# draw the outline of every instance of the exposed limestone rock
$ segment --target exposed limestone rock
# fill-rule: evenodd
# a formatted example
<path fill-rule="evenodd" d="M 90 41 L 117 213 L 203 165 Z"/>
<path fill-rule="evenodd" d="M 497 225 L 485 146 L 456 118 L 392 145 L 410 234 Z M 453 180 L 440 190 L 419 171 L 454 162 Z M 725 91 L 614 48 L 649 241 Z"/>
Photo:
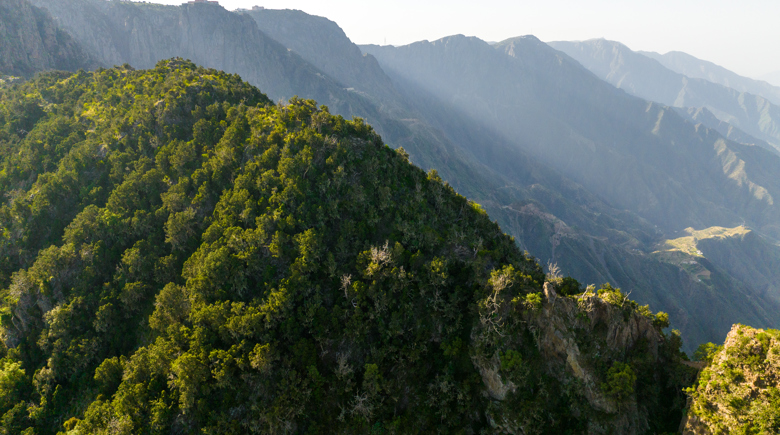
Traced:
<path fill-rule="evenodd" d="M 687 415 L 684 419 L 682 424 L 683 428 L 681 432 L 684 435 L 710 435 L 711 433 L 707 427 L 699 418 L 694 415 Z"/>

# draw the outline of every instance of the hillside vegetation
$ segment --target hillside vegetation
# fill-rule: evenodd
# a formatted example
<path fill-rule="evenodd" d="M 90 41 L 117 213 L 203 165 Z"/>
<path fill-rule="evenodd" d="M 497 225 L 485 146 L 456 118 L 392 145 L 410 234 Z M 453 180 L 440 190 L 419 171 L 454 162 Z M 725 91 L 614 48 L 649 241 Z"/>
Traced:
<path fill-rule="evenodd" d="M 276 105 L 236 76 L 171 59 L 146 72 L 120 67 L 88 73 L 47 73 L 30 82 L 0 86 L 0 190 L 6 193 L 0 213 L 1 294 L 0 426 L 5 433 L 45 434 L 132 433 L 480 433 L 484 430 L 531 433 L 637 433 L 673 431 L 682 415 L 681 389 L 690 383 L 690 370 L 680 364 L 680 335 L 663 333 L 669 318 L 633 303 L 618 289 L 584 290 L 571 278 L 546 277 L 534 258 L 522 253 L 478 205 L 455 193 L 438 175 L 412 166 L 403 150 L 393 151 L 360 119 L 348 121 L 307 99 Z"/>
<path fill-rule="evenodd" d="M 724 345 L 717 347 L 713 345 L 704 349 L 704 358 L 711 363 L 699 376 L 698 385 L 689 389 L 692 401 L 684 433 L 692 435 L 703 435 L 728 433 L 739 434 L 773 434 L 780 433 L 780 343 L 780 331 L 755 329 L 744 325 L 735 325 L 728 335 Z"/>
<path fill-rule="evenodd" d="M 734 322 L 770 327 L 780 314 L 780 304 L 765 292 L 764 272 L 757 285 L 746 285 L 724 270 L 714 273 L 711 286 L 680 267 L 651 255 L 656 245 L 686 227 L 735 226 L 744 222 L 763 234 L 778 235 L 777 216 L 772 201 L 778 194 L 776 175 L 780 162 L 755 147 L 735 147 L 707 129 L 695 127 L 667 109 L 625 95 L 597 78 L 571 59 L 533 38 L 517 38 L 492 47 L 478 40 L 456 37 L 432 43 L 436 50 L 386 49 L 411 56 L 407 65 L 392 65 L 387 56 L 376 57 L 361 51 L 334 22 L 299 11 L 256 10 L 231 12 L 214 3 L 167 6 L 152 3 L 94 0 L 30 0 L 53 15 L 57 23 L 105 65 L 129 64 L 137 68 L 151 68 L 158 60 L 181 56 L 204 66 L 235 73 L 277 102 L 296 95 L 326 104 L 332 114 L 365 119 L 391 148 L 404 147 L 413 163 L 427 170 L 432 168 L 459 193 L 481 204 L 522 249 L 534 253 L 543 265 L 551 261 L 582 282 L 609 283 L 623 288 L 641 303 L 669 312 L 691 352 L 701 342 L 722 340 Z M 725 137 L 737 138 L 733 128 L 717 121 Z M 689 117 L 718 119 L 704 109 Z M 418 81 L 421 66 L 428 77 Z"/>

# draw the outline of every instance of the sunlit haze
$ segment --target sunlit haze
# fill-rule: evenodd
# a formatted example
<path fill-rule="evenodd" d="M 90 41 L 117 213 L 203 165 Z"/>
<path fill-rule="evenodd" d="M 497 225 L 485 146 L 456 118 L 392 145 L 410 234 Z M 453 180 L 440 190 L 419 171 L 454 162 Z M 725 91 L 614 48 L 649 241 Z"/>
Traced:
<path fill-rule="evenodd" d="M 686 1 L 661 0 L 652 2 L 601 0 L 584 2 L 576 0 L 521 1 L 473 1 L 453 0 L 373 2 L 342 0 L 221 0 L 220 4 L 230 10 L 257 5 L 273 9 L 299 9 L 311 14 L 327 17 L 340 25 L 353 42 L 362 43 L 402 45 L 421 40 L 433 40 L 453 34 L 476 36 L 488 41 L 498 41 L 515 36 L 532 34 L 545 41 L 562 40 L 583 40 L 601 37 L 622 42 L 632 49 L 664 53 L 672 50 L 683 51 L 700 58 L 711 61 L 741 74 L 754 77 L 780 70 L 780 26 L 775 25 L 780 13 L 780 2 L 774 0 L 734 1 L 730 0 Z M 160 4 L 181 4 L 182 0 L 157 0 Z"/>

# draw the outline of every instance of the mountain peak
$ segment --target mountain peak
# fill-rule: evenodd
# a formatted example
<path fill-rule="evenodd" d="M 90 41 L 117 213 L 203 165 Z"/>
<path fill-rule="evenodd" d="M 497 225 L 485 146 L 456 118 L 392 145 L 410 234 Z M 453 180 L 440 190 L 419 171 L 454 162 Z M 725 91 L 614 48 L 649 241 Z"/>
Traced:
<path fill-rule="evenodd" d="M 546 44 L 535 36 L 528 34 L 530 35 L 525 35 L 513 37 L 499 42 L 493 45 L 519 44 L 521 43 L 525 44 L 538 45 L 540 46 Z"/>
<path fill-rule="evenodd" d="M 490 44 L 483 40 L 477 37 L 473 36 L 467 36 L 463 34 L 456 34 L 440 38 L 436 40 L 432 41 L 426 41 L 433 45 L 438 45 L 442 44 L 447 45 L 456 45 L 461 46 L 465 45 L 484 46 L 490 46 Z"/>

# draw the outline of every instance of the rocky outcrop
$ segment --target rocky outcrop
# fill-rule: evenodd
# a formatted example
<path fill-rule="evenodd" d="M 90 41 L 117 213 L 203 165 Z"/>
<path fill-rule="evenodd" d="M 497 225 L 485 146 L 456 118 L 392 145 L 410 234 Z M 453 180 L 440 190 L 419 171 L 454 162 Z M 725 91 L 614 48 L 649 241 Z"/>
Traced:
<path fill-rule="evenodd" d="M 580 433 L 597 434 L 641 434 L 667 431 L 678 426 L 679 418 L 659 424 L 659 414 L 668 419 L 671 413 L 659 410 L 677 400 L 678 413 L 685 401 L 677 386 L 668 388 L 680 379 L 670 381 L 672 372 L 691 381 L 696 370 L 685 366 L 677 354 L 669 351 L 676 336 L 663 334 L 664 316 L 651 315 L 646 307 L 640 307 L 620 291 L 607 286 L 597 292 L 592 289 L 576 296 L 560 296 L 556 290 L 557 282 L 546 282 L 541 293 L 528 296 L 523 309 L 522 322 L 530 333 L 531 342 L 538 354 L 519 357 L 510 350 L 498 350 L 490 357 L 472 354 L 472 363 L 481 375 L 485 395 L 494 401 L 486 416 L 497 433 L 532 433 L 533 423 L 527 419 L 533 407 L 519 398 L 535 387 L 517 366 L 530 364 L 534 357 L 543 363 L 538 369 L 560 389 L 554 392 L 548 391 L 531 394 L 554 394 L 568 397 L 572 417 L 583 422 Z M 506 348 L 519 348 L 529 341 L 516 337 L 504 339 Z M 616 371 L 623 371 L 627 380 L 622 389 L 615 389 Z M 671 396 L 661 395 L 667 403 L 652 403 L 661 389 L 667 389 Z M 663 385 L 651 392 L 649 385 Z"/>
<path fill-rule="evenodd" d="M 733 326 L 726 339 L 723 348 L 713 355 L 711 364 L 701 372 L 697 386 L 688 390 L 691 397 L 691 404 L 688 417 L 684 424 L 683 433 L 689 435 L 707 435 L 717 433 L 780 433 L 780 349 L 780 331 L 756 329 L 738 324 Z"/>
<path fill-rule="evenodd" d="M 15 76 L 29 77 L 38 72 L 52 69 L 74 71 L 81 68 L 88 69 L 98 66 L 90 58 L 78 43 L 65 32 L 57 27 L 49 14 L 45 11 L 33 6 L 24 0 L 0 0 L 0 74 Z"/>
<path fill-rule="evenodd" d="M 603 376 L 595 370 L 595 363 L 602 358 L 609 358 L 611 352 L 626 354 L 636 351 L 647 353 L 653 361 L 658 361 L 658 346 L 664 339 L 648 317 L 642 315 L 628 306 L 618 305 L 606 301 L 593 292 L 587 292 L 575 298 L 559 297 L 550 283 L 545 283 L 545 302 L 538 314 L 529 316 L 529 328 L 535 331 L 539 350 L 550 363 L 550 372 L 564 371 L 580 384 L 588 403 L 595 410 L 616 416 L 608 424 L 619 433 L 642 433 L 647 426 L 646 417 L 638 407 L 635 396 L 621 402 L 610 398 L 602 391 Z M 582 344 L 598 343 L 595 349 L 581 349 Z M 601 433 L 600 428 L 595 424 L 589 429 L 589 433 Z M 622 303 L 629 304 L 627 298 Z"/>
<path fill-rule="evenodd" d="M 472 356 L 472 362 L 479 372 L 485 386 L 487 394 L 494 400 L 503 401 L 509 392 L 514 392 L 517 386 L 509 380 L 503 379 L 500 374 L 501 365 L 498 354 L 494 354 L 492 358 L 488 359 L 482 358 L 478 356 Z"/>

